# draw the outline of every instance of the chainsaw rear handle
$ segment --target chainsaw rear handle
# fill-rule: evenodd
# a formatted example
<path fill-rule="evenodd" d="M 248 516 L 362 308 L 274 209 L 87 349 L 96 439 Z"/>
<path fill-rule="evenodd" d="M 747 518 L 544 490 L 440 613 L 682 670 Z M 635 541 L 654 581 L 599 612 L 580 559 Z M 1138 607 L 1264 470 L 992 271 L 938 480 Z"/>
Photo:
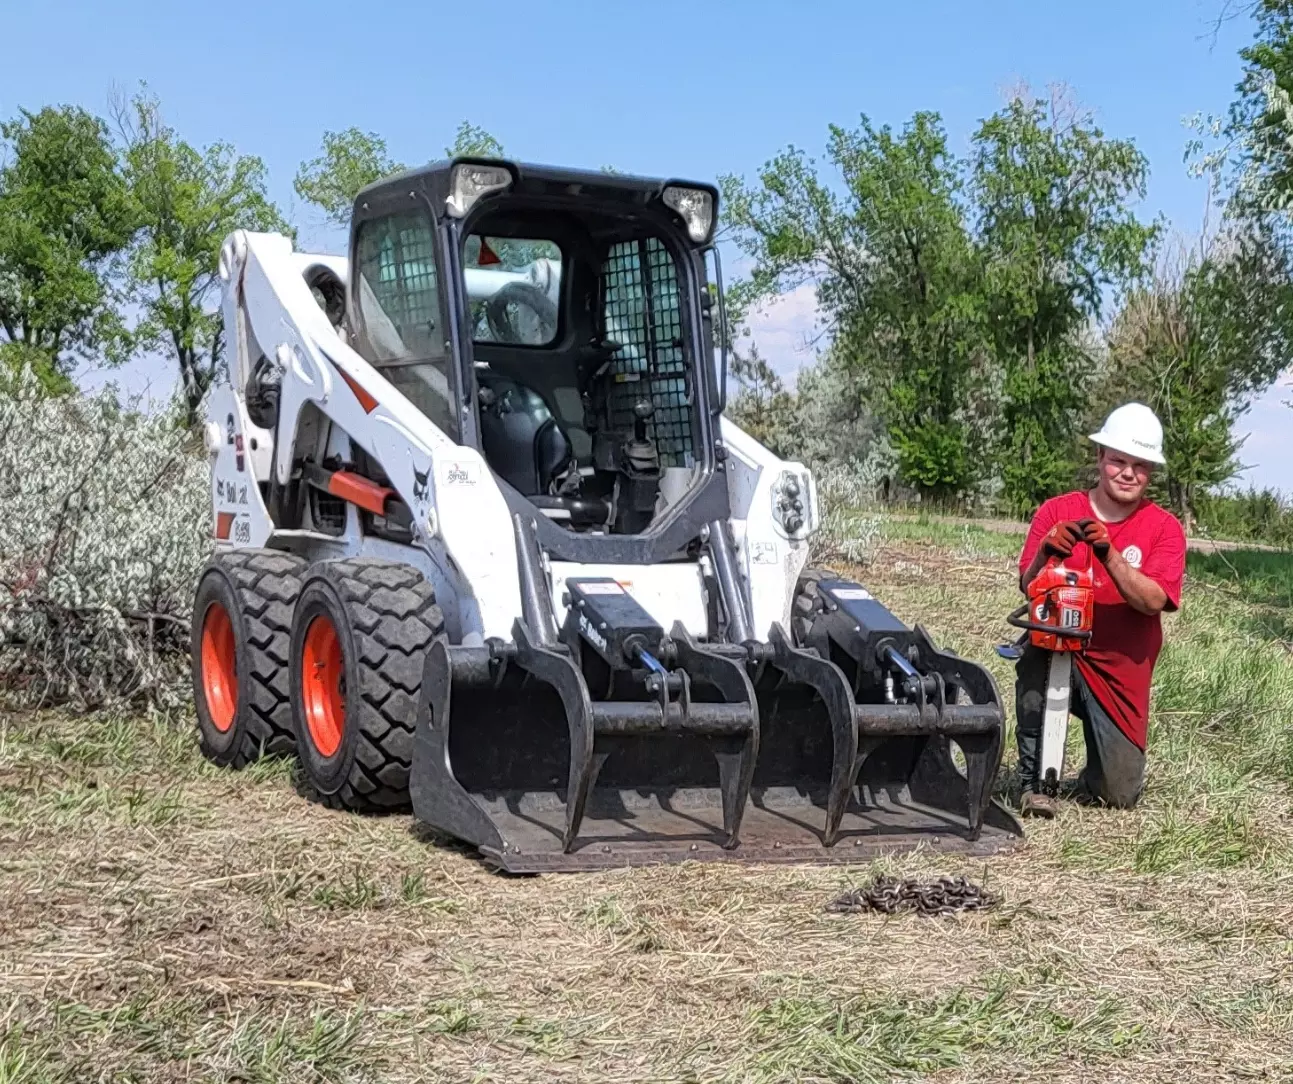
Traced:
<path fill-rule="evenodd" d="M 1013 627 L 1028 631 L 1057 636 L 1063 639 L 1069 639 L 1084 642 L 1088 641 L 1092 635 L 1092 631 L 1073 631 L 1060 629 L 1053 625 L 1044 625 L 1023 619 L 1024 615 L 1029 614 L 1031 607 L 1031 603 L 1026 603 L 1006 617 L 1007 623 Z"/>

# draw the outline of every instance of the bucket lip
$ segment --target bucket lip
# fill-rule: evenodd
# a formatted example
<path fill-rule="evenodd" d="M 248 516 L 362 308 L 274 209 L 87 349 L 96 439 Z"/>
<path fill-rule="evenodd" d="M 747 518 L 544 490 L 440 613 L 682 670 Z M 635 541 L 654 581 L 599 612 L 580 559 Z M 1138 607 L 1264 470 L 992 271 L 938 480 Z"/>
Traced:
<path fill-rule="evenodd" d="M 851 865 L 909 853 L 919 849 L 974 858 L 1010 853 L 1027 843 L 1016 821 L 1016 831 L 987 826 L 978 840 L 970 841 L 951 831 L 937 836 L 920 832 L 877 839 L 844 836 L 833 847 L 823 847 L 820 842 L 776 843 L 742 842 L 737 848 L 727 849 L 714 841 L 688 840 L 610 844 L 600 839 L 580 839 L 569 853 L 561 850 L 558 840 L 552 850 L 479 847 L 479 856 L 485 865 L 500 872 L 523 874 L 582 872 L 621 868 L 636 868 L 692 862 L 718 862 L 754 865 Z M 1003 815 L 1015 819 L 1002 808 Z"/>

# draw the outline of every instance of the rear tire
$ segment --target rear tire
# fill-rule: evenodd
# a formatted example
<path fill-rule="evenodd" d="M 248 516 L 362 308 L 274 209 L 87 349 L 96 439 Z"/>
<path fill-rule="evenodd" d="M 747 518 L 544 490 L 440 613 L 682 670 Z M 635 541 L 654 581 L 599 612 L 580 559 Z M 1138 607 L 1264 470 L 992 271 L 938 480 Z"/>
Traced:
<path fill-rule="evenodd" d="M 306 565 L 301 559 L 281 551 L 246 549 L 216 554 L 208 562 L 197 585 L 192 620 L 191 668 L 201 753 L 218 765 L 240 769 L 263 755 L 290 755 L 296 750 L 289 698 L 288 669 L 291 622 Z"/>
<path fill-rule="evenodd" d="M 291 703 L 305 792 L 326 806 L 361 811 L 388 811 L 407 808 L 415 723 L 426 651 L 443 630 L 444 622 L 431 585 L 411 566 L 370 558 L 324 561 L 311 568 L 301 591 L 291 637 Z"/>

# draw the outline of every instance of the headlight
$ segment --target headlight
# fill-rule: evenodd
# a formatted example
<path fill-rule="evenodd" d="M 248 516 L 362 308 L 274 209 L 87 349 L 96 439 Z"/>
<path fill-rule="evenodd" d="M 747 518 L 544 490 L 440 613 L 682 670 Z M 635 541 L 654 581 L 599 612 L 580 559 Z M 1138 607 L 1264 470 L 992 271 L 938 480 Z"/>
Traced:
<path fill-rule="evenodd" d="M 812 488 L 808 478 L 792 471 L 787 470 L 782 472 L 772 490 L 773 512 L 774 518 L 788 537 L 803 537 L 812 522 Z"/>
<path fill-rule="evenodd" d="M 445 200 L 448 214 L 456 218 L 463 218 L 475 203 L 485 194 L 507 188 L 513 181 L 510 173 L 506 168 L 468 163 L 459 163 L 452 171 L 449 197 Z"/>
<path fill-rule="evenodd" d="M 701 243 L 709 238 L 714 222 L 714 203 L 712 193 L 704 189 L 676 186 L 666 186 L 661 196 L 664 204 L 675 211 L 684 219 L 690 239 L 694 242 Z"/>

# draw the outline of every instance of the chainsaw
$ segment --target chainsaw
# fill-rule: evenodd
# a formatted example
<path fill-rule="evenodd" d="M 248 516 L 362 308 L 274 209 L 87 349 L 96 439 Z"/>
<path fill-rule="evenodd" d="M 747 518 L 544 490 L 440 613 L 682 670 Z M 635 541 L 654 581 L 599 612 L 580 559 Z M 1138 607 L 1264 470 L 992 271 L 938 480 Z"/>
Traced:
<path fill-rule="evenodd" d="M 1094 577 L 1088 549 L 1088 559 L 1085 568 L 1075 570 L 1064 567 L 1061 557 L 1052 557 L 1027 587 L 1028 601 L 1008 616 L 1008 624 L 1024 631 L 1017 643 L 998 647 L 1001 657 L 1018 659 L 1027 643 L 1050 654 L 1040 760 L 1041 785 L 1045 794 L 1055 796 L 1062 777 L 1070 709 L 1073 654 L 1084 651 L 1092 635 L 1094 604 Z"/>

